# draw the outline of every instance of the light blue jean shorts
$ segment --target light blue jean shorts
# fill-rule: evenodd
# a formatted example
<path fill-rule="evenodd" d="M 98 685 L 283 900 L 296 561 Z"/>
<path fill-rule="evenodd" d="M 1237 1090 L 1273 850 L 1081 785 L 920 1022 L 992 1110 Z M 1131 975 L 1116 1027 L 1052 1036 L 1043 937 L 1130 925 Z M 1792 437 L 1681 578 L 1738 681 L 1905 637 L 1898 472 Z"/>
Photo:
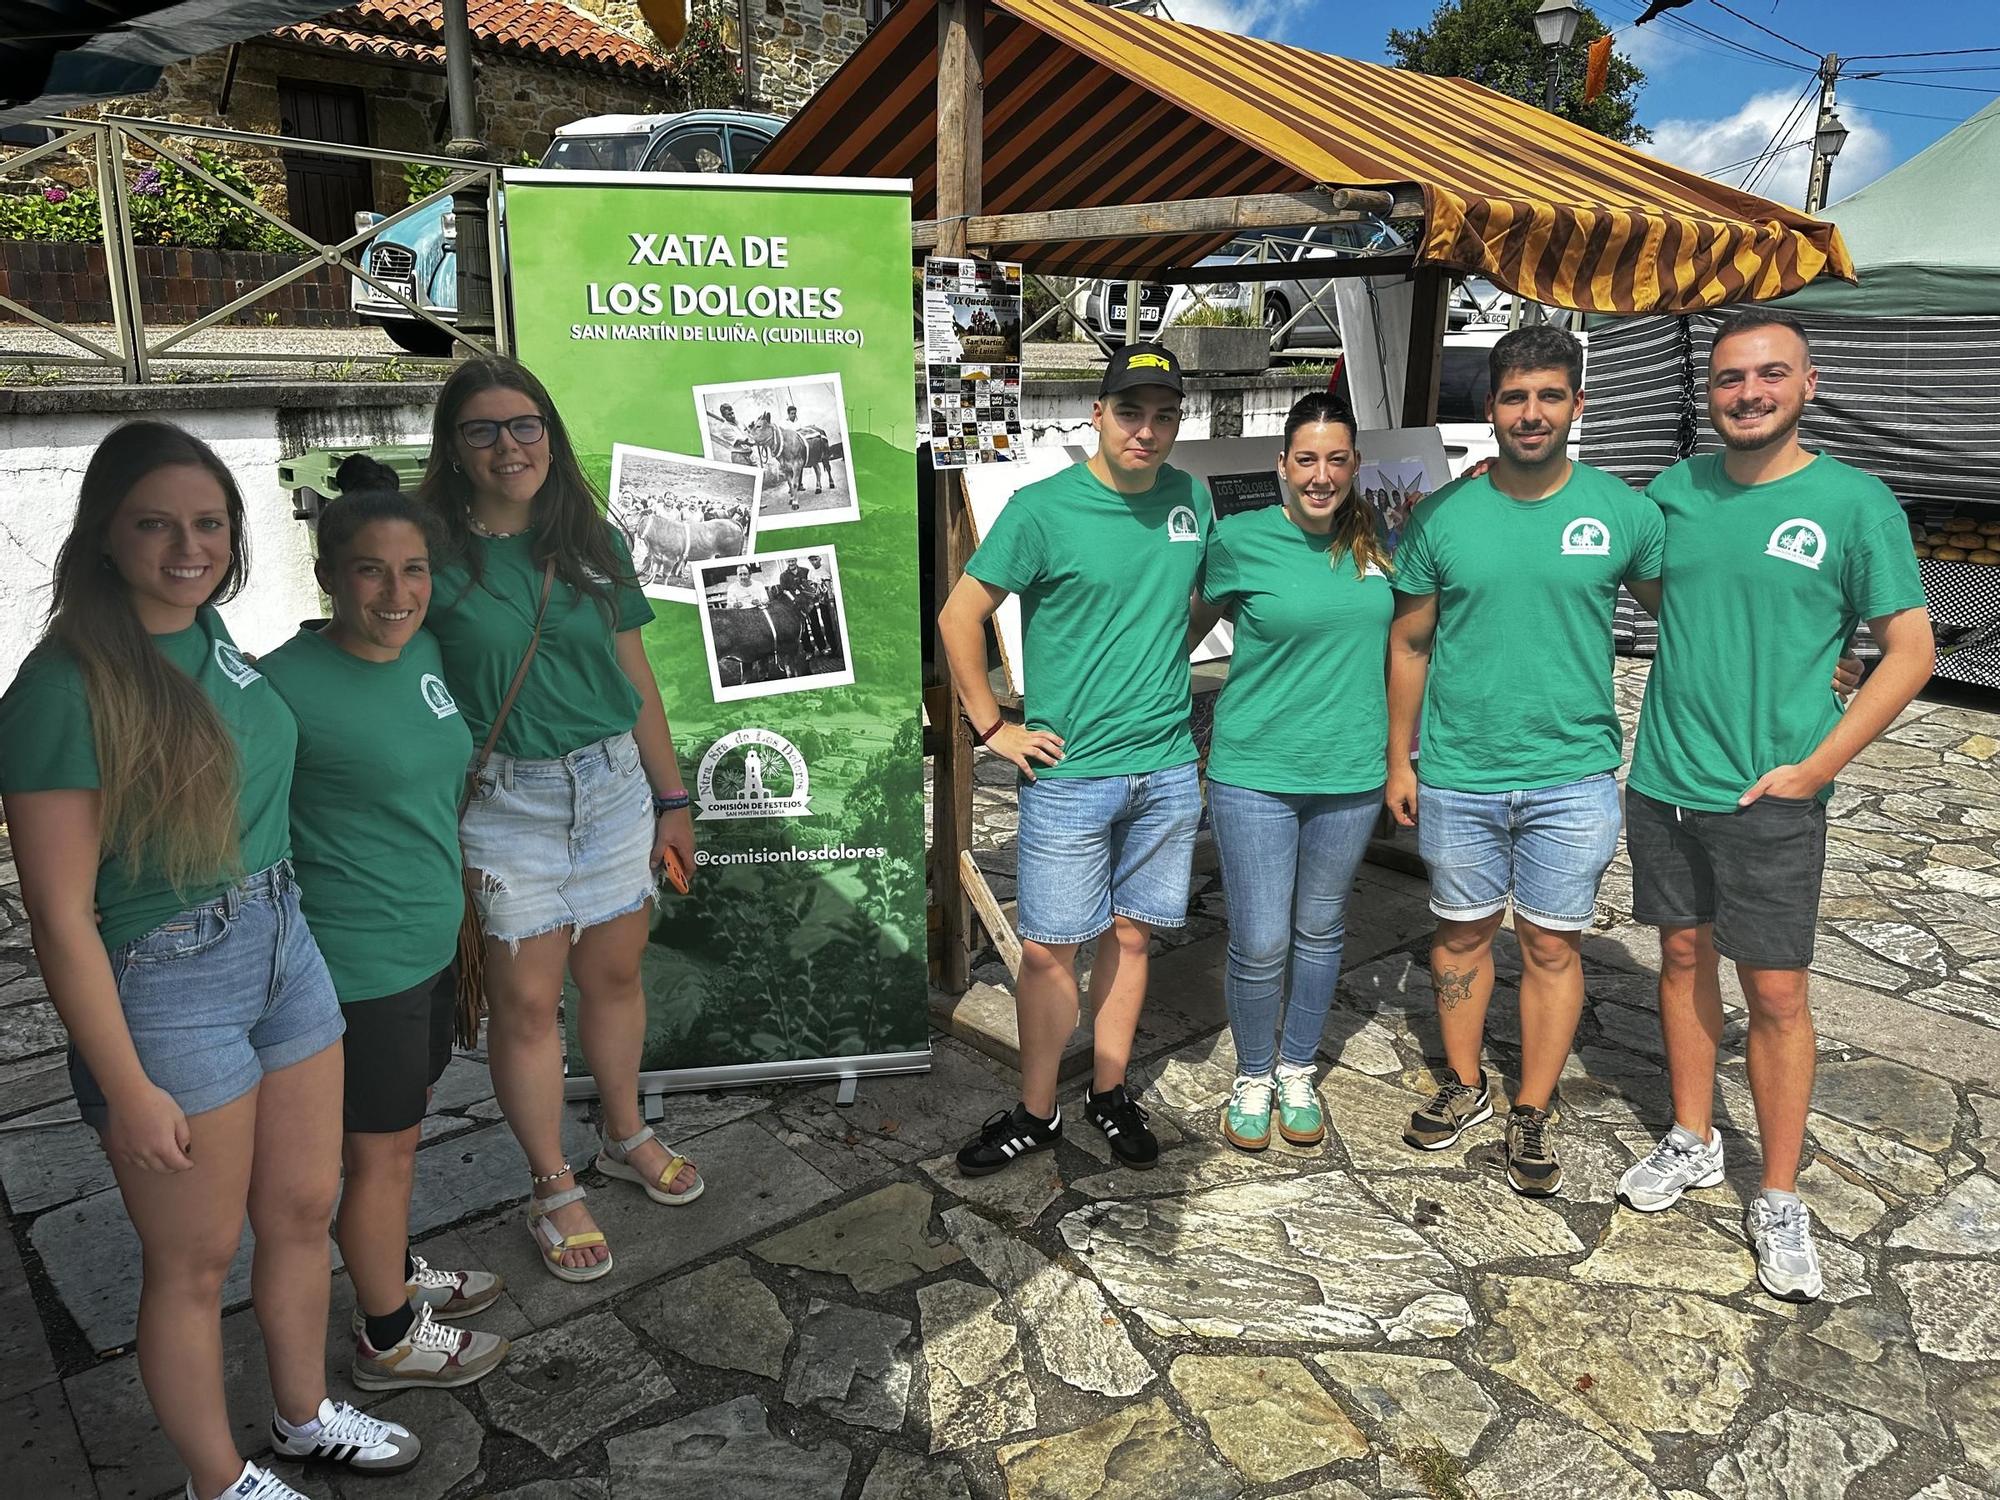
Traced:
<path fill-rule="evenodd" d="M 1021 782 L 1019 793 L 1017 916 L 1021 938 L 1048 946 L 1066 946 L 1088 941 L 1108 929 L 1117 914 L 1159 929 L 1185 926 L 1195 836 L 1202 809 L 1197 770 L 1193 762 L 1148 773 L 1097 777 L 1043 777 Z"/>
<path fill-rule="evenodd" d="M 633 736 L 628 732 L 586 746 L 558 759 L 528 760 L 497 753 L 490 758 L 460 825 L 464 867 L 479 874 L 472 887 L 487 936 L 512 944 L 559 929 L 570 929 L 572 942 L 587 928 L 636 911 L 655 895 L 655 883 L 650 864 L 655 827 L 650 790 Z"/>
<path fill-rule="evenodd" d="M 339 1041 L 345 1028 L 331 976 L 304 920 L 291 864 L 284 860 L 110 952 L 111 968 L 130 1035 L 145 1074 L 190 1117 L 221 1107 L 251 1091 L 264 1076 L 303 1061 Z M 78 1051 L 70 1049 L 69 1072 L 82 1119 L 100 1132 L 107 1120 L 106 1100 Z"/>
<path fill-rule="evenodd" d="M 1591 925 L 1600 879 L 1614 856 L 1623 820 L 1616 776 L 1608 772 L 1567 784 L 1514 792 L 1479 793 L 1420 786 L 1418 804 L 1419 849 L 1431 876 L 1430 911 L 1447 920 L 1473 921 L 1504 909 L 1511 898 L 1517 915 L 1551 931 L 1579 931 Z"/>

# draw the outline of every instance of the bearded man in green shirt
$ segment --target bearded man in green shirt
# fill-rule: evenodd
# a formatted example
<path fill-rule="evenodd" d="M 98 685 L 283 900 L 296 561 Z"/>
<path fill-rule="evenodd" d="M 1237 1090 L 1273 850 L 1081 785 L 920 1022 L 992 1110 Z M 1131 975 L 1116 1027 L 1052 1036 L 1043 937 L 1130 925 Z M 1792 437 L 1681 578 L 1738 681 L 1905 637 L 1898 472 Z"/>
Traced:
<path fill-rule="evenodd" d="M 1795 1189 L 1817 1053 L 1806 988 L 1825 856 L 1826 808 L 1834 776 L 1892 722 L 1930 677 L 1935 651 L 1918 569 L 1899 502 L 1877 479 L 1799 444 L 1798 422 L 1818 383 L 1805 330 L 1789 313 L 1749 308 L 1722 321 L 1708 361 L 1708 414 L 1724 450 L 1686 460 L 1663 472 L 1646 491 L 1666 519 L 1659 653 L 1645 696 L 1627 794 L 1627 836 L 1634 874 L 1634 917 L 1661 928 L 1660 1008 L 1675 1121 L 1655 1150 L 1620 1179 L 1619 1199 L 1642 1212 L 1666 1209 L 1684 1190 L 1723 1182 L 1723 1143 L 1712 1122 L 1717 1048 L 1722 1028 L 1719 959 L 1733 959 L 1749 1009 L 1748 1071 L 1764 1163 L 1761 1190 L 1746 1215 L 1761 1285 L 1781 1300 L 1811 1302 L 1824 1291 L 1808 1213 Z M 1865 618 L 1883 658 L 1844 712 L 1824 684 L 1844 641 Z"/>

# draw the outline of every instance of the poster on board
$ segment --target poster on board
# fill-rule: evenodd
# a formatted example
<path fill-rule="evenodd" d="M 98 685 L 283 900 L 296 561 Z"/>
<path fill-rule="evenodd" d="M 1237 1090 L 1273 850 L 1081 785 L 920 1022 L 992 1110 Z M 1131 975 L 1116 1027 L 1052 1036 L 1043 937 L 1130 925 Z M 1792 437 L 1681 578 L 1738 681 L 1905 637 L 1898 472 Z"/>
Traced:
<path fill-rule="evenodd" d="M 651 1085 L 670 1088 L 923 1067 L 928 1058 L 915 454 L 919 436 L 910 408 L 909 184 L 896 181 L 523 171 L 506 174 L 517 352 L 550 388 L 589 477 L 606 491 L 611 521 L 628 535 L 655 617 L 643 636 L 696 809 L 697 865 L 691 892 L 660 897 L 643 966 L 649 1017 L 641 1065 Z M 590 1087 L 572 1038 L 571 1091 Z"/>
<path fill-rule="evenodd" d="M 1017 461 L 1024 442 L 1020 413 L 1022 380 L 1022 269 L 1019 264 L 966 258 L 929 257 L 923 267 L 925 390 L 918 421 L 927 431 L 936 468 L 964 468 Z"/>

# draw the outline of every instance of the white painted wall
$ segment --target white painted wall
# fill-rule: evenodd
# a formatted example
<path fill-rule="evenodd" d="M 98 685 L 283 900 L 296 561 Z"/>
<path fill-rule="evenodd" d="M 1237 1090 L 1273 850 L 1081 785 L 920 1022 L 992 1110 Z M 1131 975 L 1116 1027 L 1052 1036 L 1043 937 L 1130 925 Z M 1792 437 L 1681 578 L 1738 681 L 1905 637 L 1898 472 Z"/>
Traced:
<path fill-rule="evenodd" d="M 310 448 L 426 441 L 431 407 L 416 391 L 395 393 L 395 405 L 278 405 L 268 387 L 242 405 L 163 409 L 142 409 L 143 392 L 93 392 L 75 405 L 119 408 L 0 412 L 0 691 L 11 682 L 23 658 L 43 634 L 54 560 L 74 517 L 81 477 L 99 440 L 121 421 L 142 415 L 175 422 L 210 444 L 229 467 L 245 497 L 250 561 L 248 585 L 222 612 L 232 634 L 247 653 L 273 649 L 295 632 L 299 621 L 322 613 L 312 573 L 309 528 L 292 517 L 290 499 L 277 485 L 277 463 Z M 280 399 L 293 403 L 311 396 L 290 387 Z M 51 398 L 69 393 L 33 392 Z"/>

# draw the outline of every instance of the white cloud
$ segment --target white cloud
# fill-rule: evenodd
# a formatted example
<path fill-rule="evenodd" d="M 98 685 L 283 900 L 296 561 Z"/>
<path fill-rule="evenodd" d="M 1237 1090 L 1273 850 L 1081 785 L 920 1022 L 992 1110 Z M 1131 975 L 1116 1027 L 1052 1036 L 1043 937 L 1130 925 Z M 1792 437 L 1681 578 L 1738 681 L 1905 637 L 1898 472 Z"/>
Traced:
<path fill-rule="evenodd" d="M 1754 96 L 1733 114 L 1719 119 L 1666 119 L 1650 124 L 1653 140 L 1639 149 L 1685 168 L 1740 187 L 1748 169 L 1734 164 L 1759 156 L 1767 147 L 1793 146 L 1767 166 L 1753 190 L 1776 201 L 1797 205 L 1803 203 L 1811 156 L 1810 147 L 1793 144 L 1811 141 L 1818 113 L 1810 103 L 1774 142 L 1773 136 L 1797 103 L 1797 92 L 1775 91 Z M 1832 198 L 1836 200 L 1875 179 L 1892 163 L 1893 148 L 1887 134 L 1856 107 L 1842 102 L 1835 109 L 1850 133 L 1832 172 Z"/>
<path fill-rule="evenodd" d="M 1677 38 L 1657 21 L 1644 26 L 1628 25 L 1614 31 L 1614 50 L 1648 74 L 1649 79 L 1685 59 L 1690 49 L 1677 44 Z M 1605 15 L 1606 24 L 1612 24 L 1613 17 Z"/>
<path fill-rule="evenodd" d="M 1254 36 L 1273 41 L 1285 41 L 1292 22 L 1305 16 L 1312 8 L 1313 0 L 1164 0 L 1163 9 L 1173 20 L 1210 29 Z"/>

